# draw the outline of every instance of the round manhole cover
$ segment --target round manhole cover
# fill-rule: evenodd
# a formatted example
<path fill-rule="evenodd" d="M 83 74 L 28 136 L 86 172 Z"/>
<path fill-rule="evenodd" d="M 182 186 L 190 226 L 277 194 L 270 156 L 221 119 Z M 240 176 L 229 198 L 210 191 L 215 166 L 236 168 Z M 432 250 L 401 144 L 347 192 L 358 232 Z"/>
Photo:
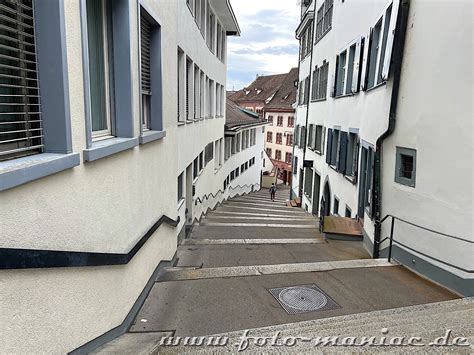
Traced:
<path fill-rule="evenodd" d="M 292 287 L 283 289 L 279 294 L 279 300 L 285 305 L 294 309 L 308 312 L 309 311 L 314 311 L 322 308 L 326 305 L 328 300 L 325 295 L 321 292 L 317 290 L 307 287 L 302 287 Z"/>

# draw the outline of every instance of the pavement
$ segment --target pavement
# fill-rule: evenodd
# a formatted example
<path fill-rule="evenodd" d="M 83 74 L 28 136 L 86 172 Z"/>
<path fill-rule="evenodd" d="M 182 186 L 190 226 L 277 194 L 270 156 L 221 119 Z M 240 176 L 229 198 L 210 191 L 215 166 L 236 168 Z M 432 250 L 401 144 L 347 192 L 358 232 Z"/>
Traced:
<path fill-rule="evenodd" d="M 216 352 L 216 349 L 158 347 L 162 336 L 203 336 L 215 334 L 225 334 L 235 338 L 244 330 L 250 329 L 261 334 L 268 334 L 275 329 L 297 329 L 301 333 L 311 333 L 311 327 L 326 319 L 333 320 L 331 326 L 341 332 L 347 318 L 404 308 L 459 299 L 457 295 L 416 275 L 400 265 L 379 259 L 373 261 L 360 241 L 325 240 L 319 232 L 317 218 L 298 208 L 286 207 L 287 189 L 279 188 L 276 201 L 270 201 L 267 191 L 256 192 L 227 201 L 206 216 L 194 226 L 190 235 L 177 249 L 177 266 L 162 270 L 128 333 L 99 349 L 96 353 L 115 353 L 208 352 Z M 290 287 L 288 295 L 294 290 L 301 290 L 298 285 L 314 293 L 296 300 L 305 303 L 309 300 L 319 301 L 324 298 L 324 307 L 290 315 L 284 308 L 281 294 L 276 298 L 269 290 Z M 471 304 L 462 306 L 472 312 L 459 312 L 456 316 L 473 314 Z M 226 347 L 221 352 L 236 352 L 232 348 Z M 438 321 L 436 331 L 444 322 Z M 268 347 L 264 352 L 276 350 Z M 390 319 L 383 314 L 382 319 Z"/>

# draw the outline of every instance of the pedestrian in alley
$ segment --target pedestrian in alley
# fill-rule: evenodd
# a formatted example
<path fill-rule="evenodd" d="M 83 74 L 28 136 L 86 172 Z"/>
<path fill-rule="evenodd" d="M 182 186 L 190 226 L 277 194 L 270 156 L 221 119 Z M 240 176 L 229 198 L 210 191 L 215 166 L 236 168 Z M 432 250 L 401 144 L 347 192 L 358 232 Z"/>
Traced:
<path fill-rule="evenodd" d="M 274 201 L 277 188 L 275 184 L 273 183 L 272 182 L 272 186 L 271 186 L 269 191 L 270 191 L 271 200 Z"/>

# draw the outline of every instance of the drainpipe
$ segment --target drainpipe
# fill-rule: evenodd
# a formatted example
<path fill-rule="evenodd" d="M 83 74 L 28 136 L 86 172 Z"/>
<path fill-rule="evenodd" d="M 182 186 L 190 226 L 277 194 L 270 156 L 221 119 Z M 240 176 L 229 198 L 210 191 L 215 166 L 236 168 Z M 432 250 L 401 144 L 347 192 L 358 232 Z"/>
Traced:
<path fill-rule="evenodd" d="M 308 134 L 309 107 L 311 98 L 310 97 L 312 82 L 312 67 L 314 47 L 315 24 L 316 16 L 316 0 L 313 0 L 313 11 L 314 15 L 313 20 L 311 25 L 312 27 L 311 50 L 310 57 L 309 87 L 307 107 L 305 121 L 305 140 L 303 143 L 303 165 L 305 160 Z M 301 187 L 301 191 L 303 191 L 304 187 L 305 176 L 303 174 L 303 183 L 303 187 Z M 302 170 L 305 175 L 305 169 Z M 302 200 L 302 195 L 300 197 Z M 305 94 L 306 97 L 306 91 Z"/>
<path fill-rule="evenodd" d="M 382 202 L 382 164 L 383 144 L 384 140 L 392 134 L 395 130 L 397 107 L 399 96 L 399 90 L 401 73 L 406 33 L 409 11 L 409 6 L 410 0 L 400 0 L 399 12 L 397 18 L 397 29 L 394 40 L 392 63 L 393 75 L 393 85 L 390 104 L 388 128 L 377 140 L 376 144 L 374 164 L 374 181 L 373 179 L 374 193 L 373 199 L 374 205 L 375 227 L 374 235 L 373 258 L 379 258 L 381 234 Z"/>

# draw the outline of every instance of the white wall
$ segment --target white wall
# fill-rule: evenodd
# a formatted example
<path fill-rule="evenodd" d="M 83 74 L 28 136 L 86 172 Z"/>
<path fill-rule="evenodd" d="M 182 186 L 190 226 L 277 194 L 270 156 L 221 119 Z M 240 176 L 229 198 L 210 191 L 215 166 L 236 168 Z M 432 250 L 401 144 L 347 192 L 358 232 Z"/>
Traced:
<path fill-rule="evenodd" d="M 177 177 L 207 144 L 223 137 L 224 118 L 214 118 L 182 126 L 177 126 L 177 78 L 177 46 L 181 47 L 211 78 L 225 87 L 226 66 L 209 51 L 184 1 L 163 1 L 143 0 L 157 16 L 161 26 L 163 81 L 163 113 L 165 138 L 92 162 L 82 163 L 77 167 L 0 193 L 0 247 L 74 251 L 127 253 L 158 219 L 163 214 L 175 219 L 182 212 L 177 210 Z M 16 270 L 0 270 L 0 350 L 6 353 L 64 353 L 74 349 L 121 324 L 160 261 L 172 259 L 176 250 L 177 236 L 184 222 L 183 215 L 179 228 L 162 225 L 127 265 L 119 266 Z M 65 10 L 69 88 L 73 149 L 81 154 L 86 147 L 80 9 L 79 0 L 72 0 L 64 2 Z M 134 123 L 135 136 L 139 136 L 139 101 L 138 10 L 136 1 L 130 1 L 131 40 L 133 44 L 131 61 Z M 209 178 L 203 189 L 210 192 L 216 189 L 215 181 Z"/>
<path fill-rule="evenodd" d="M 396 121 L 395 131 L 384 143 L 383 157 L 382 214 L 391 214 L 437 231 L 473 240 L 473 114 L 472 93 L 473 66 L 472 39 L 473 34 L 472 3 L 467 1 L 437 2 L 435 6 L 427 1 L 411 1 Z M 417 250 L 466 269 L 474 269 L 473 246 L 466 243 L 450 239 L 397 222 L 395 233 L 396 238 Z M 415 149 L 417 153 L 416 184 L 414 188 L 394 182 L 396 146 Z M 474 278 L 471 275 L 428 259 L 426 260 L 464 278 Z M 426 40 L 426 33 L 436 40 Z M 385 235 L 389 226 L 384 227 Z M 441 20 L 444 26 L 438 26 Z"/>

